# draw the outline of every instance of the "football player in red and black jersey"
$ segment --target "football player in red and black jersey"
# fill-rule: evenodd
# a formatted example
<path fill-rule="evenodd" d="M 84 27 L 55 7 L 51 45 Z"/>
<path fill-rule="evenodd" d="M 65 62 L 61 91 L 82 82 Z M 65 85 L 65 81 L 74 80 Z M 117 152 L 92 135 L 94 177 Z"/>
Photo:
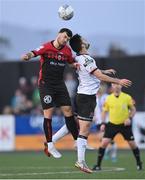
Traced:
<path fill-rule="evenodd" d="M 44 121 L 43 125 L 47 143 L 44 143 L 45 147 L 44 152 L 49 156 L 51 155 L 56 158 L 60 158 L 61 154 L 56 150 L 52 142 L 52 122 L 51 124 L 53 111 L 55 106 L 60 107 L 64 115 L 66 124 L 68 129 L 71 133 L 74 139 L 76 140 L 78 136 L 78 130 L 76 121 L 74 119 L 73 113 L 72 111 L 70 98 L 66 87 L 63 78 L 63 74 L 66 63 L 73 63 L 72 53 L 70 47 L 66 45 L 72 36 L 72 31 L 66 28 L 62 28 L 59 32 L 56 38 L 56 39 L 41 46 L 37 49 L 27 53 L 26 54 L 22 56 L 22 60 L 28 61 L 29 60 L 34 57 L 39 56 L 40 56 L 40 68 L 38 84 L 40 96 L 44 114 Z"/>

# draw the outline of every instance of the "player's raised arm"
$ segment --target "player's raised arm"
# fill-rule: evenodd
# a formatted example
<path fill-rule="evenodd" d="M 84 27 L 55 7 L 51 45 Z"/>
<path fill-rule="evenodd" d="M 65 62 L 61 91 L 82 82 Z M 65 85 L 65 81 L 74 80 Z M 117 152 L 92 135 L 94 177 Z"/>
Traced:
<path fill-rule="evenodd" d="M 45 53 L 46 49 L 46 44 L 44 44 L 34 50 L 31 51 L 23 55 L 22 55 L 21 59 L 25 61 L 29 61 L 31 58 L 35 57 L 40 56 Z"/>
<path fill-rule="evenodd" d="M 33 52 L 29 52 L 21 56 L 21 59 L 25 61 L 29 61 L 31 58 L 35 57 L 35 56 Z"/>
<path fill-rule="evenodd" d="M 126 79 L 121 79 L 113 78 L 102 73 L 101 70 L 97 69 L 93 72 L 93 76 L 94 74 L 99 80 L 113 83 L 120 84 L 121 86 L 128 87 L 132 85 L 132 82 L 130 80 Z"/>

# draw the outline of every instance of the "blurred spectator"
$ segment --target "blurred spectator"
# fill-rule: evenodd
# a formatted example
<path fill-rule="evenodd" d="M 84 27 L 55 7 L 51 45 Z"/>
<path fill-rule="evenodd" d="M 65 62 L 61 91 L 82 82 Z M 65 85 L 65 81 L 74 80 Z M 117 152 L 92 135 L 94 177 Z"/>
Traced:
<path fill-rule="evenodd" d="M 102 108 L 104 103 L 108 95 L 108 88 L 107 84 L 103 82 L 104 83 L 101 83 L 99 90 L 97 94 L 97 97 L 96 108 L 95 108 L 93 120 L 97 127 L 99 126 L 99 128 L 101 123 L 102 123 L 101 119 L 103 118 L 101 118 Z"/>
<path fill-rule="evenodd" d="M 26 95 L 22 93 L 23 92 L 19 89 L 17 89 L 14 96 L 13 95 L 11 103 L 14 114 L 29 113 L 32 108 L 32 103 L 31 101 L 27 99 Z"/>
<path fill-rule="evenodd" d="M 9 115 L 13 114 L 13 110 L 12 110 L 11 106 L 8 105 L 4 107 L 2 113 L 3 114 L 5 115 Z"/>
<path fill-rule="evenodd" d="M 34 107 L 39 105 L 40 103 L 40 98 L 38 88 L 36 88 L 33 92 L 32 96 L 32 100 L 33 104 Z"/>
<path fill-rule="evenodd" d="M 38 80 L 36 76 L 33 76 L 30 81 L 31 83 L 32 98 L 33 106 L 35 107 L 40 105 L 40 97 L 38 88 L 37 84 Z"/>
<path fill-rule="evenodd" d="M 76 93 L 77 83 L 75 79 L 76 78 L 74 78 L 72 73 L 67 73 L 65 76 L 65 82 L 67 89 L 69 93 L 69 95 L 71 99 L 72 106 L 74 107 L 74 98 Z"/>
<path fill-rule="evenodd" d="M 22 93 L 26 95 L 28 99 L 29 98 L 30 100 L 31 96 L 31 91 L 32 93 L 30 85 L 29 86 L 27 79 L 25 77 L 21 77 L 20 76 L 19 81 L 18 89 L 20 89 Z"/>
<path fill-rule="evenodd" d="M 12 98 L 11 104 L 12 106 L 12 108 L 16 108 L 19 107 L 22 101 L 22 98 L 23 94 L 21 90 L 19 89 L 18 88 L 15 92 L 15 94 Z"/>
<path fill-rule="evenodd" d="M 42 115 L 43 113 L 42 109 L 41 104 L 38 105 L 32 108 L 31 112 L 30 113 L 30 114 L 35 116 L 38 115 Z"/>
<path fill-rule="evenodd" d="M 32 92 L 33 91 L 38 87 L 38 80 L 37 76 L 32 76 L 30 80 Z"/>

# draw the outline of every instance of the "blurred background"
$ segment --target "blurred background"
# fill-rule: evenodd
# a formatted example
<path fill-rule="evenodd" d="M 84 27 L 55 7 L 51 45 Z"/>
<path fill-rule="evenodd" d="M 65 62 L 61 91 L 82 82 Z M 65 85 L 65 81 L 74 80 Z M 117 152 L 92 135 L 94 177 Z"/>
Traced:
<path fill-rule="evenodd" d="M 145 0 L 117 0 L 75 0 L 71 1 L 59 0 L 0 0 L 0 115 L 0 151 L 31 150 L 42 150 L 44 141 L 42 125 L 43 119 L 38 90 L 37 87 L 37 80 L 39 69 L 39 59 L 34 59 L 29 62 L 20 62 L 21 55 L 38 47 L 45 42 L 55 39 L 57 32 L 63 27 L 70 28 L 74 34 L 78 33 L 85 37 L 91 44 L 90 51 L 97 63 L 100 69 L 114 68 L 117 72 L 118 77 L 122 78 L 124 77 L 133 81 L 132 87 L 123 90 L 132 96 L 136 104 L 137 112 L 133 120 L 133 129 L 136 141 L 140 148 L 145 148 L 145 59 Z M 73 107 L 75 112 L 75 96 L 78 82 L 76 72 L 68 66 L 65 71 L 64 77 L 72 102 Z M 69 21 L 63 21 L 58 16 L 58 7 L 64 4 L 70 4 L 74 9 L 74 17 Z M 94 116 L 94 122 L 91 129 L 91 134 L 89 138 L 89 144 L 97 149 L 100 144 L 100 141 L 96 126 L 96 119 Z M 62 149 L 74 149 L 74 143 L 69 134 L 56 144 L 57 148 Z M 56 132 L 64 123 L 63 117 L 59 109 L 56 109 L 53 118 L 53 131 Z M 119 148 L 128 148 L 128 146 L 121 136 L 118 134 L 115 140 Z M 110 84 L 103 84 L 105 90 L 103 94 L 111 92 Z"/>

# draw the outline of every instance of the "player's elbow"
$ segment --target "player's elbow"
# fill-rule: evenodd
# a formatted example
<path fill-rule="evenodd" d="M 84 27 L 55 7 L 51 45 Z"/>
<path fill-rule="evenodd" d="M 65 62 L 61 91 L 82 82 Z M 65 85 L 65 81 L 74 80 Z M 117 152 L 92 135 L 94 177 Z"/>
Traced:
<path fill-rule="evenodd" d="M 104 76 L 102 72 L 100 71 L 102 70 L 97 69 L 97 70 L 93 72 L 93 75 L 97 77 L 99 80 L 103 81 L 104 78 L 102 77 Z"/>

